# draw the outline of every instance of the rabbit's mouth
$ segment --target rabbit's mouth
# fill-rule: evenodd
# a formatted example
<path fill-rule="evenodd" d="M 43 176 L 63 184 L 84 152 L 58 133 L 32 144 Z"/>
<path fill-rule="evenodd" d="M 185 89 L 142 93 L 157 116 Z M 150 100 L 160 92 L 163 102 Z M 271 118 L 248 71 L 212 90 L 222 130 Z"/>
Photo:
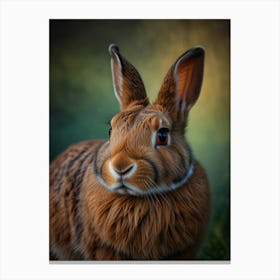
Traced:
<path fill-rule="evenodd" d="M 120 194 L 127 194 L 131 195 L 138 196 L 142 194 L 141 191 L 134 188 L 130 186 L 125 184 L 122 182 L 119 186 L 115 187 L 113 191 Z"/>
<path fill-rule="evenodd" d="M 122 194 L 137 196 L 142 196 L 143 194 L 144 193 L 140 190 L 121 180 L 113 185 L 109 185 L 104 181 L 102 177 L 98 176 L 97 177 L 97 178 L 100 184 L 108 190 L 115 193 Z"/>
<path fill-rule="evenodd" d="M 122 194 L 127 194 L 136 195 L 135 191 L 131 189 L 129 189 L 126 185 L 122 185 L 120 186 L 114 190 L 116 192 Z"/>

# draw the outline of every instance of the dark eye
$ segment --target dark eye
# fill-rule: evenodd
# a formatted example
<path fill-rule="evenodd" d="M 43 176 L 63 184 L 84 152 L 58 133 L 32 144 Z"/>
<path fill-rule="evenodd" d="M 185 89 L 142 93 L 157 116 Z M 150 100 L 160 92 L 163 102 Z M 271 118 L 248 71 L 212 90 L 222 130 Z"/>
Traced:
<path fill-rule="evenodd" d="M 108 131 L 109 138 L 110 138 L 112 129 L 111 125 Z"/>
<path fill-rule="evenodd" d="M 168 143 L 168 137 L 169 129 L 167 128 L 161 128 L 157 131 L 156 140 L 156 146 L 166 146 Z"/>

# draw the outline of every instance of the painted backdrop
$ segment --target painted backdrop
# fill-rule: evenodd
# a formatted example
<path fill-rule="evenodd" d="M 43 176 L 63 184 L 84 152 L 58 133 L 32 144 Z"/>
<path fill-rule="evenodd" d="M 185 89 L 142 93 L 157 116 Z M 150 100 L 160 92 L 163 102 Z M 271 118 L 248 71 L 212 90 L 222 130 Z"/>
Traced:
<path fill-rule="evenodd" d="M 151 101 L 155 100 L 163 79 L 169 68 L 181 54 L 193 46 L 200 45 L 204 46 L 206 50 L 204 80 L 200 97 L 190 114 L 186 137 L 191 145 L 195 156 L 204 166 L 210 179 L 212 199 L 212 208 L 211 219 L 207 235 L 198 256 L 201 260 L 230 260 L 230 254 L 230 20 L 50 20 L 50 161 L 70 145 L 82 140 L 98 138 L 106 138 L 108 134 L 108 122 L 114 114 L 118 112 L 119 106 L 113 92 L 110 63 L 110 57 L 108 53 L 108 45 L 115 42 L 120 48 L 121 53 L 138 69 L 146 87 L 147 93 Z"/>

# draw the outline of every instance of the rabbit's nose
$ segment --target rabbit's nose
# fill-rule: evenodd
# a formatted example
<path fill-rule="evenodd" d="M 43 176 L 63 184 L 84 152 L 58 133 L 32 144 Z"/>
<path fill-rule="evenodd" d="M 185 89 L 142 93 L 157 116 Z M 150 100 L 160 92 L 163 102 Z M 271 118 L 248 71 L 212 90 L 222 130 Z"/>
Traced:
<path fill-rule="evenodd" d="M 113 158 L 110 164 L 110 170 L 113 176 L 118 177 L 129 177 L 133 174 L 136 169 L 136 163 L 134 162 L 130 159 L 119 154 Z"/>
<path fill-rule="evenodd" d="M 135 165 L 136 164 L 133 164 L 124 169 L 119 170 L 115 168 L 114 169 L 115 172 L 120 176 L 124 176 L 128 177 L 131 172 L 132 174 L 133 169 Z"/>

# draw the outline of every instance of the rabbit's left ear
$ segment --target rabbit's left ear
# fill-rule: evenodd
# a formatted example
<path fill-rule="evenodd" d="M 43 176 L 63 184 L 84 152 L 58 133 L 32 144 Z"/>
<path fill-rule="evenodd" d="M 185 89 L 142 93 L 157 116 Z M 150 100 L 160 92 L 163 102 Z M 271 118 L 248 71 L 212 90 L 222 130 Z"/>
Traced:
<path fill-rule="evenodd" d="M 165 78 L 157 99 L 155 103 L 161 105 L 171 116 L 174 122 L 178 122 L 183 121 L 186 119 L 189 109 L 194 105 L 197 100 L 199 96 L 203 78 L 204 62 L 204 49 L 201 47 L 196 47 L 189 50 L 180 57 L 171 68 L 167 74 Z"/>
<path fill-rule="evenodd" d="M 115 94 L 120 104 L 121 110 L 125 110 L 129 105 L 134 104 L 140 104 L 144 106 L 148 105 L 149 102 L 146 93 L 144 85 L 139 73 L 132 64 L 131 64 L 120 54 L 119 49 L 116 45 L 112 44 L 109 47 L 109 52 L 111 56 L 111 63 L 113 82 Z"/>

